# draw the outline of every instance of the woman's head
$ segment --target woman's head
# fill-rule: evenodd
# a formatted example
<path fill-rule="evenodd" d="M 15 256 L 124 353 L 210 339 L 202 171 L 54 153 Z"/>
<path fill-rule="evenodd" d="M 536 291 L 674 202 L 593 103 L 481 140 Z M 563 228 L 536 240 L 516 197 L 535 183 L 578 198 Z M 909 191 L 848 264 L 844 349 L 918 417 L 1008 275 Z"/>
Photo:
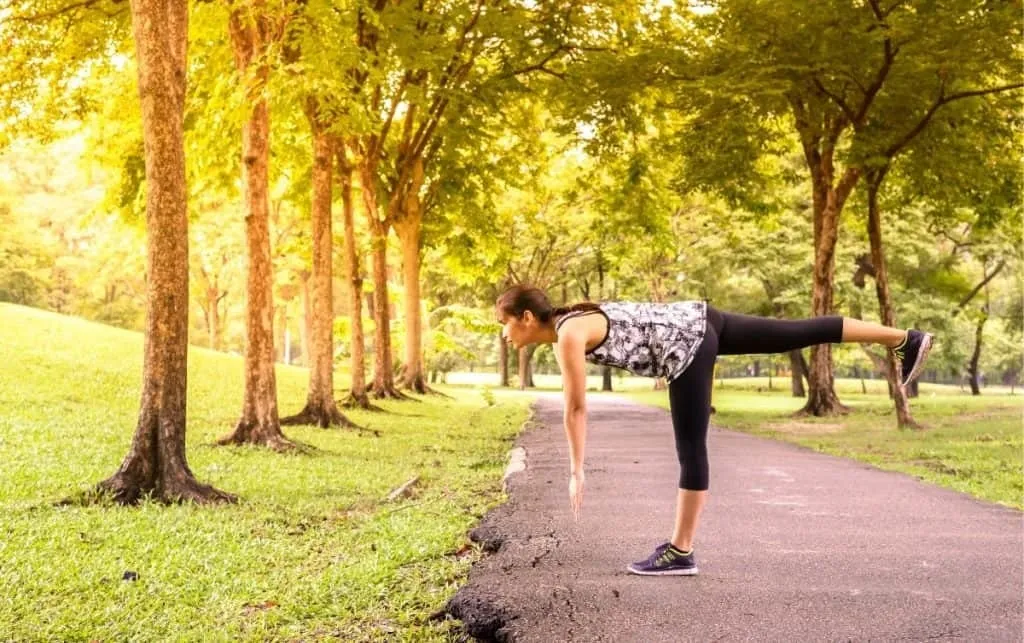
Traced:
<path fill-rule="evenodd" d="M 571 311 L 591 309 L 596 309 L 598 305 L 588 302 L 566 307 L 553 307 L 542 289 L 523 284 L 516 284 L 504 291 L 496 300 L 496 316 L 502 327 L 502 338 L 517 348 L 545 340 L 553 341 L 553 327 L 554 319 Z"/>
<path fill-rule="evenodd" d="M 545 293 L 538 288 L 518 283 L 505 291 L 496 299 L 496 316 L 502 327 L 502 338 L 516 349 L 537 342 L 541 331 L 551 325 L 552 316 L 555 311 Z"/>
<path fill-rule="evenodd" d="M 543 323 L 549 322 L 555 310 L 544 291 L 538 288 L 523 284 L 517 284 L 508 288 L 497 298 L 496 307 L 499 319 L 505 316 L 511 316 L 522 320 L 527 312 Z"/>

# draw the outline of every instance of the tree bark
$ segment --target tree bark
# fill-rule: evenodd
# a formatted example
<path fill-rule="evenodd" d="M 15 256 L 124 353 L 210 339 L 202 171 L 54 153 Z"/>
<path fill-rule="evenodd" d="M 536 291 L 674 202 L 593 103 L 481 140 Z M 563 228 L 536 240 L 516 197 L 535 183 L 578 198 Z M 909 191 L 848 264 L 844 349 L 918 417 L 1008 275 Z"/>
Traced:
<path fill-rule="evenodd" d="M 353 167 L 349 162 L 343 141 L 335 141 L 335 149 L 338 166 L 339 182 L 343 206 L 344 231 L 345 277 L 348 287 L 349 312 L 351 325 L 350 352 L 351 390 L 343 405 L 347 408 L 355 408 L 368 409 L 372 407 L 367 394 L 365 368 L 365 344 L 362 320 L 363 312 L 362 272 L 354 222 L 354 206 L 352 198 L 352 181 Z"/>
<path fill-rule="evenodd" d="M 216 283 L 207 287 L 206 292 L 207 298 L 206 315 L 209 337 L 209 347 L 213 350 L 220 351 L 220 333 L 221 326 L 219 310 L 219 303 L 222 296 Z"/>
<path fill-rule="evenodd" d="M 360 176 L 366 214 L 370 229 L 374 287 L 373 298 L 373 308 L 375 325 L 374 344 L 374 375 L 370 393 L 375 399 L 407 399 L 395 386 L 390 341 L 390 320 L 387 275 L 387 239 L 389 222 L 380 219 L 374 178 L 372 168 L 364 161 L 360 166 Z"/>
<path fill-rule="evenodd" d="M 311 98 L 307 105 L 307 114 L 312 133 L 313 148 L 311 218 L 313 247 L 312 260 L 312 290 L 310 355 L 307 359 L 310 367 L 309 387 L 305 406 L 299 413 L 282 420 L 282 424 L 314 424 L 322 428 L 354 425 L 339 410 L 334 400 L 333 367 L 334 346 L 333 339 L 334 304 L 333 300 L 332 163 L 331 142 L 324 123 L 319 119 L 317 102 Z"/>
<path fill-rule="evenodd" d="M 610 392 L 613 391 L 612 384 L 612 371 L 610 366 L 602 366 L 602 391 Z"/>
<path fill-rule="evenodd" d="M 188 465 L 185 450 L 189 288 L 187 194 L 183 132 L 188 26 L 188 4 L 183 0 L 131 0 L 133 33 L 136 46 L 145 151 L 147 254 L 147 307 L 142 390 L 139 416 L 131 446 L 117 473 L 97 485 L 100 492 L 111 495 L 119 504 L 134 504 L 147 495 L 164 502 L 200 502 L 235 501 L 234 496 L 197 482 Z"/>
<path fill-rule="evenodd" d="M 509 354 L 508 345 L 499 332 L 498 340 L 499 346 L 499 364 L 500 386 L 505 387 L 510 387 L 509 362 Z"/>
<path fill-rule="evenodd" d="M 531 361 L 535 346 L 521 347 L 518 353 L 518 365 L 519 387 L 521 391 L 527 388 L 534 388 L 534 383 L 532 377 L 532 368 Z"/>
<path fill-rule="evenodd" d="M 866 178 L 868 202 L 868 231 L 877 297 L 880 308 L 881 323 L 886 326 L 895 327 L 895 318 L 889 286 L 882 235 L 878 194 L 888 170 L 888 166 L 869 172 Z M 897 417 L 898 428 L 922 428 L 912 417 L 904 388 L 900 382 L 900 371 L 897 367 L 895 354 L 890 348 L 886 353 L 887 367 L 886 374 L 889 381 Z"/>
<path fill-rule="evenodd" d="M 420 281 L 420 250 L 422 223 L 422 214 L 419 192 L 424 180 L 423 164 L 422 159 L 417 158 L 410 161 L 413 165 L 407 193 L 402 201 L 400 216 L 396 218 L 395 229 L 401 244 L 403 261 L 402 265 L 403 273 L 405 317 L 406 329 L 405 356 L 405 371 L 401 383 L 403 387 L 420 394 L 434 392 L 428 387 L 424 374 L 422 346 L 423 342 Z"/>
<path fill-rule="evenodd" d="M 976 396 L 981 395 L 979 377 L 979 364 L 982 347 L 983 334 L 983 330 L 988 318 L 987 306 L 983 311 L 976 326 L 975 339 L 975 343 L 971 358 L 968 365 L 968 370 L 970 377 L 970 386 L 972 395 Z"/>
<path fill-rule="evenodd" d="M 278 305 L 273 305 L 274 315 L 275 319 L 273 323 L 274 336 L 274 340 L 273 344 L 274 348 L 274 360 L 281 363 L 289 364 L 289 352 L 286 343 L 288 342 L 287 327 L 288 322 L 287 313 L 287 302 L 283 301 Z M 273 291 L 271 294 L 271 300 L 273 303 Z M 271 277 L 271 289 L 273 287 Z"/>
<path fill-rule="evenodd" d="M 788 353 L 790 362 L 791 374 L 791 386 L 792 396 L 802 398 L 806 396 L 806 392 L 804 388 L 804 380 L 807 370 L 806 363 L 801 350 L 793 350 Z"/>
<path fill-rule="evenodd" d="M 301 296 L 303 311 L 303 322 L 300 327 L 300 339 L 302 355 L 302 364 L 307 367 L 312 367 L 313 363 L 312 352 L 313 332 L 313 296 L 312 292 L 313 284 L 313 279 L 311 274 L 304 271 L 300 274 L 301 286 Z"/>
<path fill-rule="evenodd" d="M 268 202 L 270 117 L 267 102 L 261 95 L 269 76 L 269 67 L 259 60 L 265 55 L 274 29 L 268 17 L 262 13 L 262 0 L 257 0 L 248 7 L 237 7 L 229 16 L 229 28 L 237 68 L 242 75 L 249 75 L 248 95 L 252 108 L 249 120 L 243 125 L 242 157 L 243 179 L 247 207 L 246 224 L 247 258 L 245 389 L 241 418 L 232 433 L 219 439 L 218 444 L 237 444 L 250 443 L 268 446 L 276 450 L 284 450 L 295 447 L 280 431 L 274 363 L 273 283 L 269 228 L 269 206 Z"/>
<path fill-rule="evenodd" d="M 812 313 L 815 317 L 833 314 L 833 288 L 835 265 L 835 250 L 838 238 L 839 218 L 842 208 L 860 175 L 858 168 L 848 168 L 837 185 L 833 186 L 832 150 L 828 149 L 817 158 L 817 166 L 811 168 L 815 187 L 814 198 L 814 231 L 815 257 L 813 273 Z M 834 415 L 848 412 L 848 408 L 841 404 L 835 392 L 830 344 L 822 344 L 811 347 L 811 358 L 808 370 L 808 391 L 807 402 L 800 413 L 818 416 Z"/>

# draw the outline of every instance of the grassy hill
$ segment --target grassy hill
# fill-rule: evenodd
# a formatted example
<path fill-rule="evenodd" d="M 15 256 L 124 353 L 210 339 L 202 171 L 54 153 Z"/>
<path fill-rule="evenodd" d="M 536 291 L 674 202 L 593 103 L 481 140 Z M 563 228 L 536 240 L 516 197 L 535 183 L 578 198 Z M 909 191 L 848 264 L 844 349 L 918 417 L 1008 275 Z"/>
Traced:
<path fill-rule="evenodd" d="M 286 435 L 316 448 L 313 455 L 280 455 L 256 448 L 214 447 L 212 442 L 231 429 L 242 408 L 242 359 L 194 347 L 190 352 L 187 440 L 189 464 L 199 480 L 242 496 L 236 506 L 55 507 L 54 502 L 94 485 L 115 471 L 128 449 L 138 411 L 142 361 L 142 335 L 29 308 L 0 304 L 0 600 L 0 638 L 20 640 L 261 640 L 335 637 L 345 640 L 416 640 L 444 636 L 449 625 L 428 620 L 456 589 L 477 553 L 466 545 L 465 532 L 501 498 L 500 480 L 508 447 L 527 416 L 526 398 L 501 395 L 493 406 L 475 391 L 449 390 L 455 398 L 384 404 L 392 414 L 352 412 L 350 418 L 383 434 L 377 439 L 349 431 L 286 427 Z M 278 367 L 279 402 L 282 413 L 298 412 L 305 398 L 305 369 Z M 385 504 L 386 493 L 415 475 L 421 476 L 411 498 Z M 127 571 L 137 574 L 137 580 L 124 580 Z"/>

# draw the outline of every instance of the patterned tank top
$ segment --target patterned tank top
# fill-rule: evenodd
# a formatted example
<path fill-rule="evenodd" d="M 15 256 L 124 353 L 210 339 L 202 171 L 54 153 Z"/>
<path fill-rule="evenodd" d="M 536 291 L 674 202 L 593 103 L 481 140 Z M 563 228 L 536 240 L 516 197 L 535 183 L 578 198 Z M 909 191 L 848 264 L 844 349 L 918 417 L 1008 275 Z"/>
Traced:
<path fill-rule="evenodd" d="M 691 362 L 705 335 L 707 315 L 706 301 L 685 301 L 672 303 L 647 303 L 617 302 L 601 303 L 598 310 L 572 311 L 559 319 L 555 325 L 556 334 L 562 324 L 569 319 L 589 314 L 603 314 L 608 322 L 608 330 L 604 339 L 595 347 L 587 351 L 586 360 L 591 363 L 625 369 L 637 375 L 652 377 L 663 377 L 671 381 L 684 372 Z"/>

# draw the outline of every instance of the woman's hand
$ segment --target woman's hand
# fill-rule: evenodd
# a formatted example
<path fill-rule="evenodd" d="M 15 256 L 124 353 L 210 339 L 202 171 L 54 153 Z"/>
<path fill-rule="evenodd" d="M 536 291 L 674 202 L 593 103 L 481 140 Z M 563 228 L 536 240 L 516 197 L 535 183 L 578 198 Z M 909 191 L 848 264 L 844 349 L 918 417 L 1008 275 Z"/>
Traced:
<path fill-rule="evenodd" d="M 569 490 L 570 502 L 574 517 L 577 522 L 580 518 L 582 506 L 585 481 L 584 471 L 580 470 L 571 474 L 569 484 Z"/>

